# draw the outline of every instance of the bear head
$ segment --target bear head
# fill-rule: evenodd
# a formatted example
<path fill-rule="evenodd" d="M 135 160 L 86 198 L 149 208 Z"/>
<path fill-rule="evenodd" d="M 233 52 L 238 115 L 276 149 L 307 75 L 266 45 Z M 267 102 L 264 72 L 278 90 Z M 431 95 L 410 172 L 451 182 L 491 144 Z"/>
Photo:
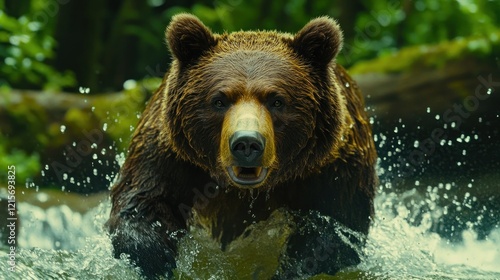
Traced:
<path fill-rule="evenodd" d="M 342 46 L 342 34 L 335 21 L 327 17 L 313 19 L 294 35 L 272 31 L 244 31 L 220 34 L 213 33 L 197 17 L 187 14 L 180 14 L 173 18 L 166 31 L 166 40 L 173 57 L 171 68 L 166 77 L 162 105 L 168 141 L 175 153 L 183 160 L 191 162 L 208 172 L 219 184 L 235 186 L 241 188 L 266 188 L 310 174 L 330 162 L 340 146 L 341 134 L 345 120 L 345 101 L 340 93 L 341 89 L 336 81 L 333 64 Z"/>

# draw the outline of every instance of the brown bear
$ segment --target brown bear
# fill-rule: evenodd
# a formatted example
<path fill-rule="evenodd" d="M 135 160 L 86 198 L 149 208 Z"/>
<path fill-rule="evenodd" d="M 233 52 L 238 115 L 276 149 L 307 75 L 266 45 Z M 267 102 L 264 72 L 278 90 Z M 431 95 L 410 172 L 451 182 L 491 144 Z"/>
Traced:
<path fill-rule="evenodd" d="M 249 224 L 265 220 L 277 209 L 288 209 L 297 225 L 287 242 L 275 278 L 290 278 L 321 273 L 333 274 L 343 267 L 356 264 L 360 261 L 358 248 L 369 229 L 377 180 L 375 171 L 376 153 L 362 95 L 355 83 L 335 59 L 342 47 L 343 35 L 335 21 L 327 17 L 314 18 L 295 35 L 269 31 L 244 31 L 220 34 L 212 33 L 197 17 L 187 14 L 174 16 L 166 31 L 166 39 L 174 60 L 160 87 L 152 97 L 133 135 L 126 160 L 111 191 L 112 210 L 107 224 L 116 256 L 126 253 L 146 276 L 171 275 L 175 267 L 178 241 L 193 226 L 203 227 L 224 247 L 244 233 Z"/>

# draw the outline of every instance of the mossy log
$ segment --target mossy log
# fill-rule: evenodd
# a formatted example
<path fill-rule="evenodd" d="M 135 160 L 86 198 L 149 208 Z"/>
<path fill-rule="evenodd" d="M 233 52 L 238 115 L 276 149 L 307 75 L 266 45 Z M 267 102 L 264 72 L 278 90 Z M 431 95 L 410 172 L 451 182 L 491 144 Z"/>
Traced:
<path fill-rule="evenodd" d="M 370 109 L 369 114 L 385 125 L 403 121 L 410 124 L 430 122 L 436 119 L 436 115 L 444 116 L 448 110 L 455 110 L 456 106 L 463 107 L 466 112 L 476 116 L 487 116 L 497 111 L 500 100 L 500 69 L 493 63 L 485 61 L 471 57 L 452 61 L 445 65 L 415 69 L 411 69 L 397 73 L 368 73 L 353 75 L 365 96 L 367 105 Z"/>

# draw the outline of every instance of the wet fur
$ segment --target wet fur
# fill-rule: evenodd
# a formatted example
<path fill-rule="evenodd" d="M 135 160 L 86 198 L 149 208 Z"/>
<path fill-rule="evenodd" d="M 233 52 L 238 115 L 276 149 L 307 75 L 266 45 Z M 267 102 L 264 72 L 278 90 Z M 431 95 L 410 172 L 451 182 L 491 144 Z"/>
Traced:
<path fill-rule="evenodd" d="M 160 87 L 152 97 L 133 135 L 127 158 L 111 191 L 112 211 L 107 225 L 112 238 L 115 255 L 127 253 L 146 275 L 170 274 L 175 266 L 177 240 L 170 233 L 186 234 L 189 224 L 206 228 L 223 247 L 244 232 L 249 222 L 267 219 L 272 211 L 284 207 L 296 213 L 321 213 L 356 231 L 367 234 L 373 212 L 373 199 L 377 182 L 374 166 L 376 154 L 361 94 L 355 83 L 334 59 L 342 47 L 342 35 L 336 23 L 328 18 L 319 18 L 312 21 L 294 36 L 273 31 L 214 34 L 193 16 L 184 14 L 174 17 L 166 32 L 167 41 L 175 60 Z M 232 186 L 222 168 L 226 157 L 221 157 L 221 138 L 225 115 L 207 109 L 206 104 L 221 83 L 238 84 L 243 71 L 247 80 L 259 81 L 252 85 L 240 85 L 244 90 L 232 87 L 226 94 L 235 100 L 249 98 L 261 102 L 275 90 L 266 88 L 265 84 L 279 84 L 278 88 L 286 89 L 288 112 L 271 117 L 274 139 L 266 139 L 275 143 L 275 166 L 264 185 L 254 191 L 254 201 L 248 191 Z M 334 273 L 344 266 L 355 264 L 359 259 L 356 253 L 344 245 L 321 263 L 313 273 Z M 308 235 L 297 233 L 291 237 L 284 261 L 288 258 L 304 259 L 313 253 L 307 244 L 324 233 L 314 232 Z M 203 193 L 207 185 L 215 183 L 221 187 L 218 195 L 201 204 L 196 205 L 196 192 Z M 290 269 L 284 263 L 275 276 L 286 278 Z M 187 218 L 181 206 L 186 206 L 193 211 Z M 251 200 L 253 207 L 251 213 L 249 207 Z"/>

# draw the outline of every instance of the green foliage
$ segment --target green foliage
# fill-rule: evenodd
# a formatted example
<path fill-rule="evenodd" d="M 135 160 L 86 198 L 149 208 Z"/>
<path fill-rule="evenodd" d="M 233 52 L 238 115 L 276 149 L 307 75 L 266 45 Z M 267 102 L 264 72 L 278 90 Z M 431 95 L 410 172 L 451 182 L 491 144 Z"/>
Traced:
<path fill-rule="evenodd" d="M 350 68 L 350 73 L 354 74 L 373 73 L 396 73 L 404 71 L 416 71 L 429 67 L 433 68 L 443 66 L 448 62 L 469 56 L 473 56 L 477 58 L 482 58 L 490 62 L 496 60 L 492 56 L 500 52 L 500 29 L 486 36 L 475 36 L 467 38 L 459 38 L 432 45 L 419 45 L 404 47 L 396 53 L 387 53 L 380 56 L 375 59 L 364 61 L 359 61 Z"/>
<path fill-rule="evenodd" d="M 474 1 L 468 0 L 451 1 L 447 0 L 378 0 L 372 1 L 364 0 L 358 7 L 353 22 L 353 26 L 343 25 L 342 27 L 347 35 L 344 48 L 338 59 L 344 65 L 349 66 L 358 61 L 374 58 L 382 54 L 396 51 L 405 46 L 423 44 L 433 44 L 451 40 L 458 37 L 467 37 L 473 35 L 484 35 L 491 34 L 500 24 L 500 2 L 485 0 Z M 329 15 L 339 19 L 344 15 L 343 2 L 294 0 L 290 1 L 281 0 L 273 1 L 253 0 L 249 1 L 235 0 L 218 0 L 216 1 L 198 1 L 190 7 L 180 6 L 175 6 L 168 9 L 164 16 L 168 18 L 179 12 L 189 12 L 196 15 L 216 32 L 256 29 L 273 29 L 290 32 L 297 32 L 309 19 L 322 15 Z"/>
<path fill-rule="evenodd" d="M 240 0 L 219 0 L 215 1 L 199 1 L 190 7 L 180 6 L 170 7 L 164 15 L 168 18 L 177 13 L 182 12 L 189 12 L 199 17 L 204 23 L 212 28 L 216 32 L 244 30 L 255 30 L 259 29 L 276 30 L 287 32 L 295 32 L 299 29 L 312 18 L 323 15 L 334 13 L 336 7 L 329 1 L 316 1 L 294 0 L 290 1 L 284 0 L 273 1 L 257 0 L 246 1 Z"/>
<path fill-rule="evenodd" d="M 344 58 L 348 64 L 365 59 L 376 57 L 381 54 L 393 52 L 407 46 L 439 43 L 462 37 L 479 36 L 486 37 L 497 30 L 497 26 L 500 26 L 500 1 L 479 0 L 475 1 L 467 0 L 450 1 L 446 0 L 389 0 L 380 0 L 370 1 L 364 0 L 366 11 L 358 15 L 355 28 L 356 34 L 354 38 L 348 38 L 344 51 Z"/>
<path fill-rule="evenodd" d="M 167 68 L 168 56 L 163 37 L 164 30 L 173 15 L 182 12 L 193 13 L 216 32 L 265 29 L 296 33 L 311 18 L 327 14 L 339 20 L 345 34 L 344 48 L 338 59 L 341 64 L 350 66 L 359 61 L 375 58 L 382 54 L 394 52 L 406 46 L 425 44 L 435 44 L 461 37 L 488 35 L 500 24 L 500 2 L 488 0 L 383 0 L 333 1 L 279 0 L 275 1 L 255 0 L 216 0 L 180 1 L 151 0 L 145 1 L 119 0 L 105 5 L 90 1 L 86 4 L 70 0 L 58 5 L 59 1 L 31 0 L 20 0 L 13 4 L 6 5 L 4 0 L 0 0 L 0 61 L 0 83 L 20 88 L 71 88 L 78 83 L 91 87 L 93 93 L 109 90 L 119 90 L 125 79 L 140 79 L 146 76 L 160 77 Z M 92 28 L 81 25 L 70 16 L 83 7 L 94 11 L 88 18 L 90 23 L 95 23 Z M 5 6 L 16 6 L 21 16 L 9 15 L 2 11 Z M 69 69 L 75 73 L 59 73 L 53 68 L 57 64 L 58 69 Z M 84 45 L 72 43 L 77 39 L 84 41 Z M 60 63 L 71 60 L 74 52 L 75 58 L 74 63 Z M 59 42 L 54 41 L 56 30 L 58 35 Z M 60 28 L 74 23 L 71 28 Z M 83 37 L 75 38 L 75 32 Z M 55 52 L 57 45 L 62 46 Z"/>
<path fill-rule="evenodd" d="M 27 151 L 28 153 L 45 148 L 52 140 L 47 137 L 46 132 L 46 127 L 48 120 L 48 114 L 41 105 L 37 103 L 34 99 L 27 96 L 20 101 L 19 103 L 9 90 L 2 90 L 0 93 L 0 101 L 3 108 L 0 111 L 3 122 L 0 123 L 0 131 L 9 139 L 5 143 L 9 144 L 8 148 L 18 148 Z"/>
<path fill-rule="evenodd" d="M 73 76 L 70 72 L 60 73 L 50 66 L 49 61 L 54 57 L 55 53 L 56 42 L 52 36 L 50 27 L 47 6 L 50 1 L 36 0 L 31 2 L 31 8 L 29 13 L 17 18 L 8 15 L 0 8 L 0 85 L 7 85 L 12 87 L 25 88 L 37 88 L 42 87 L 46 89 L 60 89 L 61 87 L 74 85 L 76 82 Z M 0 0 L 0 7 L 4 6 L 3 0 Z"/>
<path fill-rule="evenodd" d="M 16 178 L 16 185 L 24 185 L 27 180 L 32 178 L 36 176 L 40 173 L 41 168 L 39 156 L 36 152 L 29 154 L 22 150 L 18 149 L 14 149 L 8 148 L 7 140 L 0 134 L 0 182 L 6 182 L 8 166 L 12 165 L 15 166 Z"/>

